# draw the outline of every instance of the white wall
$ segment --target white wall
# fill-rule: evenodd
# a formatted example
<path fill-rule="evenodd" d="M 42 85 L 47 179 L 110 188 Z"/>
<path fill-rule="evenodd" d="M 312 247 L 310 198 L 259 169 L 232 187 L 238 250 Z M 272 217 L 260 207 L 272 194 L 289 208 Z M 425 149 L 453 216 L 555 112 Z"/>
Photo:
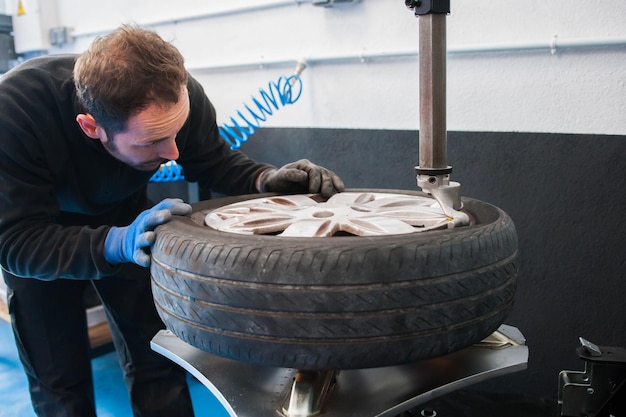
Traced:
<path fill-rule="evenodd" d="M 229 0 L 143 0 L 129 1 L 57 0 L 60 25 L 72 27 L 76 38 L 74 43 L 49 52 L 82 52 L 95 35 L 109 31 L 124 22 L 134 22 L 154 28 L 181 49 L 191 72 L 202 82 L 218 111 L 219 123 L 223 122 L 270 81 L 293 72 L 297 59 L 304 58 L 309 65 L 302 75 L 304 83 L 303 95 L 297 103 L 276 113 L 263 126 L 404 129 L 419 129 L 417 73 L 418 20 L 401 0 L 362 0 L 358 3 L 329 8 L 314 7 L 309 1 Z M 626 134 L 626 1 L 606 0 L 589 4 L 564 0 L 473 0 L 452 1 L 452 14 L 448 17 L 448 130 Z M 619 42 L 619 46 L 607 47 L 565 48 L 571 43 Z M 491 50 L 532 47 L 542 45 L 541 49 L 463 53 L 465 49 Z M 374 58 L 380 54 L 400 55 L 394 58 Z M 557 49 L 551 52 L 550 46 L 556 36 Z"/>

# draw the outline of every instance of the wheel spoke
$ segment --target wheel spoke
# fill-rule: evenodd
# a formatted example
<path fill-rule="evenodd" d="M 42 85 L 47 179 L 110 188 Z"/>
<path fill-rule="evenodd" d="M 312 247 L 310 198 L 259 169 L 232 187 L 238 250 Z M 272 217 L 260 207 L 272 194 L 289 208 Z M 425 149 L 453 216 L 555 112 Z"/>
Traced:
<path fill-rule="evenodd" d="M 279 236 L 294 237 L 326 237 L 333 236 L 339 229 L 338 223 L 327 219 L 302 219 L 289 225 Z"/>
<path fill-rule="evenodd" d="M 341 230 L 358 236 L 372 236 L 398 234 L 414 233 L 415 229 L 411 225 L 400 220 L 378 216 L 376 217 L 350 219 L 342 224 Z"/>

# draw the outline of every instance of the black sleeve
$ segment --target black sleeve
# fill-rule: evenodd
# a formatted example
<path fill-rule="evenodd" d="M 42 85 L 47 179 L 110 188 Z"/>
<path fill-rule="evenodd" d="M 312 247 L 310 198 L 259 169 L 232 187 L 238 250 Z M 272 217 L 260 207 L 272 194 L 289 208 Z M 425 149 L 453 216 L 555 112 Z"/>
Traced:
<path fill-rule="evenodd" d="M 54 186 L 44 179 L 52 176 L 45 169 L 32 164 L 32 159 L 12 152 L 11 157 L 17 156 L 19 160 L 13 160 L 5 153 L 1 153 L 0 179 L 0 264 L 14 275 L 45 280 L 52 280 L 61 278 L 72 279 L 96 279 L 113 274 L 119 269 L 110 265 L 105 261 L 103 254 L 104 241 L 109 229 L 109 226 L 64 225 L 59 222 L 61 215 L 58 203 L 53 193 Z M 35 149 L 30 149 L 28 157 L 37 153 Z M 7 138 L 7 132 L 3 131 L 2 137 Z"/>

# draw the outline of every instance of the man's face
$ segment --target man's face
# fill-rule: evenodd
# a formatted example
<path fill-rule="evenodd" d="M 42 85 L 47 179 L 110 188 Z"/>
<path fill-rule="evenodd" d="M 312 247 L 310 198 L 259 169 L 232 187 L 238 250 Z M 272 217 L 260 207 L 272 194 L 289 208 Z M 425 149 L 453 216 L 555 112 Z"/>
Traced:
<path fill-rule="evenodd" d="M 129 118 L 125 130 L 116 134 L 112 139 L 107 137 L 106 133 L 101 134 L 100 139 L 104 147 L 112 156 L 138 170 L 145 171 L 154 171 L 165 161 L 178 159 L 179 153 L 175 140 L 177 135 L 189 116 L 190 107 L 187 89 L 183 87 L 180 98 L 176 104 L 169 104 L 165 106 L 154 104 Z"/>

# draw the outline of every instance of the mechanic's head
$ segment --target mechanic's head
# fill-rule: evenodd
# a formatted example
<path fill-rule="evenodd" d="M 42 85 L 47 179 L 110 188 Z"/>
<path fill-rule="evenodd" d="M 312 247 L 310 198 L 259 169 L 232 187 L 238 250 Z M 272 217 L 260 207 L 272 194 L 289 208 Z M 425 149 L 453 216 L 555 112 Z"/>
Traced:
<path fill-rule="evenodd" d="M 106 149 L 116 158 L 138 169 L 149 171 L 155 169 L 165 160 L 178 158 L 178 150 L 175 143 L 176 134 L 181 129 L 189 114 L 189 99 L 186 86 L 188 77 L 183 58 L 179 51 L 171 44 L 152 31 L 125 24 L 112 33 L 96 39 L 85 53 L 78 57 L 74 69 L 74 78 L 78 98 L 85 108 L 86 113 L 77 115 L 76 119 L 82 129 L 89 137 L 100 140 Z"/>

